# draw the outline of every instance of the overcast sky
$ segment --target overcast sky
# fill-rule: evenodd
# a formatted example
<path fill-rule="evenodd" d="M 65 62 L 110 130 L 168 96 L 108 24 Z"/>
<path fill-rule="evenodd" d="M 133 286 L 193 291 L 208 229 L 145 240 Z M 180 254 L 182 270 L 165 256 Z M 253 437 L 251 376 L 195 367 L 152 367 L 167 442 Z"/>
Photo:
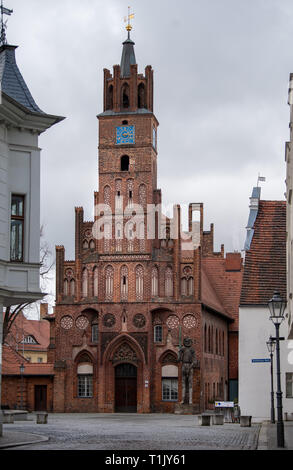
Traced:
<path fill-rule="evenodd" d="M 245 238 L 249 198 L 259 173 L 268 179 L 262 186 L 262 199 L 284 199 L 285 185 L 284 146 L 289 137 L 289 108 L 287 104 L 289 73 L 293 71 L 293 0 L 172 0 L 49 0 L 5 0 L 5 6 L 15 11 L 8 21 L 8 43 L 17 45 L 17 63 L 38 106 L 47 113 L 65 116 L 66 120 L 55 126 L 40 137 L 42 152 L 41 175 L 41 218 L 45 228 L 45 235 L 54 253 L 55 245 L 63 244 L 66 248 L 66 259 L 74 257 L 74 206 L 84 206 L 86 220 L 93 220 L 93 194 L 98 188 L 98 126 L 96 115 L 103 110 L 103 70 L 121 62 L 122 41 L 126 38 L 124 19 L 129 4 L 135 14 L 132 35 L 140 74 L 149 63 L 155 71 L 155 113 L 160 123 L 158 138 L 158 187 L 162 189 L 164 204 L 204 202 L 206 230 L 213 221 L 215 225 L 215 250 L 224 242 L 226 251 L 242 250 Z"/>

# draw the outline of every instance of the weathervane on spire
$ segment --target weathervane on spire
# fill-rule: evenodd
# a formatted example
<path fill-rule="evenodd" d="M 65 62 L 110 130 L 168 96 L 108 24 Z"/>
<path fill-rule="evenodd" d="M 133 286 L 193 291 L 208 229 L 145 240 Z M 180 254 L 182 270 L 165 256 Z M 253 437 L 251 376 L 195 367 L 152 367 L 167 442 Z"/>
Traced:
<path fill-rule="evenodd" d="M 1 12 L 1 25 L 0 42 L 0 46 L 7 44 L 6 33 L 7 23 L 7 19 L 5 22 L 4 19 L 4 15 L 12 16 L 10 15 L 14 12 L 13 11 L 12 9 L 9 9 L 3 6 L 3 0 L 1 0 L 1 4 L 0 8 Z"/>
<path fill-rule="evenodd" d="M 128 39 L 130 39 L 130 31 L 132 30 L 132 26 L 130 20 L 134 18 L 135 15 L 132 13 L 130 13 L 130 7 L 128 7 L 128 16 L 124 18 L 124 22 L 127 22 L 128 23 L 126 27 L 126 29 L 128 32 Z"/>

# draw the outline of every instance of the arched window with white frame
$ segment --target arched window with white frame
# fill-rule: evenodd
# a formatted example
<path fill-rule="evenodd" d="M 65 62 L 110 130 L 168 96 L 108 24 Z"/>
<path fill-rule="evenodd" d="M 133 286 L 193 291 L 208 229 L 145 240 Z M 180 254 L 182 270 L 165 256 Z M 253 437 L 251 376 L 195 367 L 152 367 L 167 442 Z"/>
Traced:
<path fill-rule="evenodd" d="M 152 272 L 151 287 L 151 291 L 152 297 L 157 297 L 159 294 L 158 290 L 159 282 L 159 276 L 158 269 L 157 267 L 153 267 Z"/>
<path fill-rule="evenodd" d="M 137 300 L 143 300 L 144 292 L 144 271 L 142 266 L 140 265 L 139 264 L 136 268 L 136 296 Z"/>
<path fill-rule="evenodd" d="M 128 299 L 128 270 L 127 266 L 122 266 L 121 271 L 120 279 L 121 289 L 121 300 L 123 301 L 127 301 Z"/>
<path fill-rule="evenodd" d="M 114 270 L 112 266 L 107 266 L 106 270 L 105 271 L 105 295 L 106 301 L 112 301 L 113 299 L 113 294 L 114 274 Z"/>

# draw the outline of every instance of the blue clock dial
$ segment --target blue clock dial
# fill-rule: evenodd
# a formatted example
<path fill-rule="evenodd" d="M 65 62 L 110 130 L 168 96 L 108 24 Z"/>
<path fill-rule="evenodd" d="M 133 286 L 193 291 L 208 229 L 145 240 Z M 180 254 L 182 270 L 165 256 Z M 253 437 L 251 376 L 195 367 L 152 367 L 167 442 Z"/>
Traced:
<path fill-rule="evenodd" d="M 122 126 L 116 128 L 116 143 L 117 145 L 122 144 L 135 144 L 135 127 L 133 126 Z"/>

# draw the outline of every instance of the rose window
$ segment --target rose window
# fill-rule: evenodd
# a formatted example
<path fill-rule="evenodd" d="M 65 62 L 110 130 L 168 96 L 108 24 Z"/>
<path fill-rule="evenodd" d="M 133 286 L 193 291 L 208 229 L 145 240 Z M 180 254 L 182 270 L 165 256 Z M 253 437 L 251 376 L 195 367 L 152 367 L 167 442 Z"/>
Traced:
<path fill-rule="evenodd" d="M 166 323 L 167 323 L 168 328 L 173 329 L 175 329 L 179 327 L 179 319 L 176 315 L 173 315 L 169 316 Z"/>
<path fill-rule="evenodd" d="M 73 319 L 69 316 L 64 316 L 61 320 L 60 324 L 63 329 L 68 330 L 72 328 L 73 326 Z"/>
<path fill-rule="evenodd" d="M 197 325 L 197 321 L 194 315 L 190 314 L 189 314 L 185 316 L 183 320 L 183 326 L 188 329 L 195 328 Z"/>
<path fill-rule="evenodd" d="M 89 324 L 89 323 L 88 319 L 84 316 L 81 316 L 77 318 L 76 323 L 77 328 L 78 328 L 82 330 L 86 329 Z"/>

